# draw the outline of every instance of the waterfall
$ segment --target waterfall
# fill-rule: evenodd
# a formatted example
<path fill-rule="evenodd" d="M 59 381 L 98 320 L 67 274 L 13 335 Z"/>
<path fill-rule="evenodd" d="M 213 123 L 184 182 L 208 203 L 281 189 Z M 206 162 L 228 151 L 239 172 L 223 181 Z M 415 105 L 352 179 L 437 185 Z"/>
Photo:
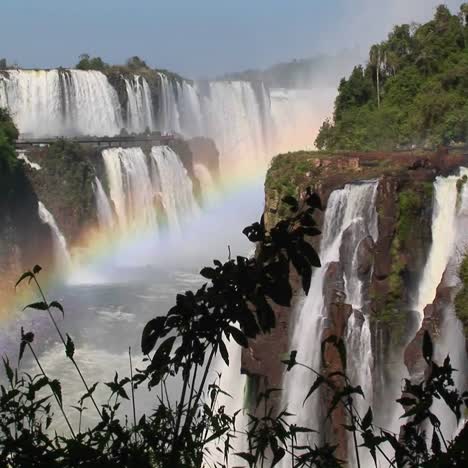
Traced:
<path fill-rule="evenodd" d="M 328 267 L 331 263 L 340 261 L 340 253 L 343 237 L 347 230 L 351 230 L 352 235 L 347 236 L 347 252 L 355 252 L 360 242 L 369 235 L 375 238 L 377 234 L 375 203 L 378 183 L 373 181 L 359 184 L 349 184 L 340 190 L 336 190 L 330 195 L 325 213 L 320 251 L 322 267 L 314 271 L 308 296 L 297 314 L 290 348 L 297 350 L 297 360 L 318 371 L 321 369 L 321 341 L 323 329 L 327 321 L 324 293 L 324 282 Z M 283 386 L 284 390 L 283 402 L 288 411 L 296 415 L 295 423 L 299 426 L 310 427 L 320 431 L 322 427 L 321 409 L 317 391 L 303 407 L 304 399 L 315 378 L 314 374 L 297 366 L 285 374 Z M 353 268 L 348 272 L 344 271 L 345 291 L 348 296 L 345 301 L 351 302 L 357 312 L 362 306 L 362 289 L 359 281 L 354 276 Z M 363 378 L 369 373 L 367 350 L 370 345 L 366 344 L 355 352 L 366 354 L 365 361 L 354 373 Z M 307 443 L 307 436 L 298 439 L 298 446 Z M 361 332 L 361 340 L 370 338 Z M 354 319 L 350 321 L 350 328 Z"/>
<path fill-rule="evenodd" d="M 125 85 L 128 99 L 127 102 L 127 120 L 126 127 L 129 132 L 134 133 L 143 133 L 147 128 L 151 131 L 155 130 L 156 127 L 154 119 L 153 102 L 152 103 L 151 92 L 147 80 L 143 77 L 136 75 L 129 79 L 125 79 Z"/>
<path fill-rule="evenodd" d="M 432 224 L 432 243 L 427 260 L 418 289 L 415 303 L 412 308 L 417 312 L 419 321 L 418 329 L 420 328 L 424 315 L 424 309 L 427 305 L 432 303 L 435 297 L 437 288 L 441 280 L 448 263 L 449 259 L 453 252 L 456 235 L 457 186 L 458 176 L 450 176 L 448 177 L 437 177 L 434 183 L 434 200 Z M 468 170 L 461 168 L 461 175 L 468 174 Z"/>
<path fill-rule="evenodd" d="M 468 240 L 468 191 L 465 184 L 460 194 L 456 183 L 464 176 L 468 176 L 468 169 L 460 167 L 459 176 L 437 177 L 434 186 L 435 192 L 432 225 L 432 244 L 418 290 L 416 304 L 414 308 L 419 316 L 419 328 L 424 316 L 424 308 L 434 301 L 438 287 L 443 280 L 445 286 L 455 287 L 459 284 L 458 271 L 463 257 L 467 254 Z M 453 375 L 455 387 L 459 390 L 464 390 L 468 377 L 468 362 L 466 352 L 464 331 L 461 323 L 455 314 L 453 303 L 449 303 L 443 308 L 440 334 L 435 343 L 434 359 L 440 363 L 448 355 L 450 355 L 452 367 L 458 370 Z M 441 429 L 446 439 L 450 441 L 457 431 L 456 421 L 450 410 L 440 401 L 436 400 L 432 409 L 441 421 Z"/>
<path fill-rule="evenodd" d="M 234 171 L 245 171 L 257 167 L 265 167 L 273 152 L 268 143 L 272 140 L 273 125 L 270 113 L 270 103 L 268 93 L 262 84 L 260 91 L 256 91 L 251 83 L 238 81 L 230 82 L 218 81 L 195 84 L 186 81 L 174 83 L 161 73 L 162 101 L 160 111 L 159 124 L 162 131 L 179 133 L 186 137 L 206 136 L 215 140 L 221 155 L 221 173 L 230 174 Z"/>
<path fill-rule="evenodd" d="M 124 120 L 118 94 L 105 75 L 98 71 L 53 69 L 49 70 L 9 70 L 0 74 L 0 106 L 10 110 L 23 138 L 87 136 L 117 136 L 123 127 L 132 133 L 143 133 L 146 129 L 178 134 L 186 138 L 205 136 L 214 140 L 220 153 L 220 168 L 222 176 L 243 175 L 266 170 L 269 160 L 276 153 L 312 146 L 315 133 L 324 114 L 321 110 L 321 96 L 309 91 L 270 91 L 261 82 L 229 81 L 211 81 L 195 82 L 159 73 L 160 89 L 151 89 L 145 77 L 138 75 L 120 77 L 127 97 Z M 155 92 L 159 98 L 155 103 L 152 97 Z M 327 112 L 330 107 L 331 100 L 327 98 Z"/>
<path fill-rule="evenodd" d="M 118 224 L 123 233 L 129 234 L 133 232 L 157 230 L 165 215 L 170 227 L 176 230 L 180 229 L 184 217 L 195 214 L 198 210 L 193 193 L 191 180 L 177 154 L 167 146 L 152 147 L 151 155 L 147 156 L 141 148 L 113 148 L 104 150 L 102 154 L 104 161 L 109 189 L 110 198 L 113 203 Z M 105 204 L 104 199 L 101 195 L 97 200 L 99 213 L 99 204 L 101 200 L 103 210 L 109 215 L 110 203 Z M 99 184 L 95 184 L 99 195 Z"/>
<path fill-rule="evenodd" d="M 152 148 L 151 155 L 153 162 L 153 178 L 157 183 L 160 190 L 160 194 L 164 210 L 170 227 L 176 230 L 180 229 L 183 217 L 196 214 L 198 212 L 198 208 L 194 198 L 192 184 L 187 172 L 179 158 L 173 150 L 166 146 L 157 146 Z"/>
<path fill-rule="evenodd" d="M 24 70 L 10 70 L 4 75 L 0 78 L 0 107 L 6 107 L 10 110 L 22 136 L 43 137 L 91 135 L 97 136 L 114 135 L 118 134 L 122 126 L 122 120 L 117 93 L 109 83 L 105 75 L 97 71 L 63 70 L 42 70 L 38 71 Z"/>
<path fill-rule="evenodd" d="M 196 162 L 193 166 L 194 175 L 198 180 L 200 184 L 202 196 L 204 203 L 208 202 L 210 198 L 216 191 L 216 185 L 210 172 L 206 166 Z"/>
<path fill-rule="evenodd" d="M 159 129 L 164 133 L 168 133 L 172 132 L 181 133 L 180 122 L 180 118 L 177 104 L 177 100 L 174 87 L 171 81 L 167 78 L 165 74 L 159 73 L 159 76 L 161 80 L 161 102 L 159 116 Z"/>
<path fill-rule="evenodd" d="M 106 228 L 112 228 L 114 224 L 114 217 L 111 205 L 109 200 L 105 192 L 99 179 L 96 176 L 94 183 L 93 188 L 96 200 L 98 219 L 100 226 Z"/>
<path fill-rule="evenodd" d="M 151 178 L 148 159 L 141 148 L 111 148 L 102 151 L 109 187 L 110 197 L 114 205 L 118 223 L 122 232 L 127 234 L 141 230 L 155 229 L 157 225 L 156 211 L 154 205 L 155 192 Z"/>
<path fill-rule="evenodd" d="M 17 159 L 21 160 L 30 167 L 35 170 L 38 171 L 42 169 L 40 165 L 36 163 L 31 161 L 24 152 L 21 152 L 17 153 Z"/>
<path fill-rule="evenodd" d="M 68 271 L 71 267 L 72 262 L 70 254 L 69 254 L 66 240 L 63 234 L 58 227 L 54 218 L 41 201 L 38 201 L 38 214 L 43 223 L 48 225 L 50 227 L 53 237 L 54 256 L 56 263 L 62 271 Z"/>

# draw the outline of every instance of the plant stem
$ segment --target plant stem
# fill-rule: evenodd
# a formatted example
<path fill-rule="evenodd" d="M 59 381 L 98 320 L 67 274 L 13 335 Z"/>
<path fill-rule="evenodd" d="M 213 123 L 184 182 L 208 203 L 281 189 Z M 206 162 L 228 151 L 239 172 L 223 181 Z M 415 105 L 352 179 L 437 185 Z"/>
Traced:
<path fill-rule="evenodd" d="M 66 347 L 66 342 L 50 309 L 49 305 L 43 292 L 41 287 L 38 282 L 35 275 L 33 275 L 34 280 L 36 284 L 42 298 L 47 307 L 47 311 L 52 322 L 64 346 Z M 87 392 L 89 393 L 89 387 L 79 367 L 73 357 L 70 357 L 70 359 L 78 373 L 82 382 L 84 385 Z M 102 415 L 97 404 L 92 395 L 89 396 L 98 413 L 102 419 Z"/>
<path fill-rule="evenodd" d="M 131 347 L 129 347 L 129 359 L 131 383 L 131 388 L 132 404 L 133 416 L 134 424 L 134 428 L 136 428 L 136 418 L 135 397 L 134 391 L 133 376 L 133 369 L 132 362 Z M 135 441 L 137 440 L 136 437 L 137 437 L 135 432 Z"/>
<path fill-rule="evenodd" d="M 73 437 L 74 438 L 76 438 L 75 434 L 66 414 L 64 410 L 63 405 L 58 396 L 55 392 L 50 383 L 49 384 L 49 385 L 55 398 L 64 418 Z M 39 360 L 30 343 L 27 343 L 30 350 L 42 374 L 47 380 L 49 382 L 50 382 L 50 380 L 47 376 Z"/>

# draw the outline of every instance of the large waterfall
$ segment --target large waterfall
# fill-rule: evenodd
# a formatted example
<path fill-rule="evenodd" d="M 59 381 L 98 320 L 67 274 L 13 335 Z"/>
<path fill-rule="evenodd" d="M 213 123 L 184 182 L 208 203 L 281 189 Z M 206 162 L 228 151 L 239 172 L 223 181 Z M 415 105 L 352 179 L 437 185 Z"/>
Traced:
<path fill-rule="evenodd" d="M 269 91 L 263 84 L 238 81 L 212 81 L 196 82 L 170 77 L 162 72 L 154 76 L 159 79 L 160 88 L 152 89 L 144 76 L 126 74 L 120 77 L 119 94 L 103 72 L 89 71 L 56 69 L 35 71 L 27 70 L 11 70 L 0 73 L 0 107 L 8 107 L 23 137 L 92 136 L 116 136 L 124 129 L 131 133 L 159 130 L 164 133 L 175 133 L 187 137 L 203 136 L 213 138 L 220 152 L 221 175 L 244 175 L 259 169 L 264 169 L 272 156 L 282 151 L 313 146 L 314 135 L 318 127 L 316 123 L 324 114 L 319 103 L 321 93 L 303 92 Z M 328 112 L 332 98 L 327 98 Z"/>
<path fill-rule="evenodd" d="M 65 237 L 59 228 L 52 214 L 51 214 L 40 200 L 38 203 L 38 213 L 42 222 L 50 227 L 52 233 L 53 239 L 54 254 L 56 266 L 60 268 L 62 272 L 67 272 L 71 266 L 71 257 L 69 253 L 67 243 Z"/>
<path fill-rule="evenodd" d="M 0 75 L 0 106 L 9 108 L 16 123 L 23 136 L 45 137 L 84 135 L 92 135 L 101 136 L 117 134 L 123 126 L 118 97 L 116 92 L 102 73 L 95 71 L 88 71 L 70 70 L 64 71 L 54 70 L 31 71 L 13 70 L 4 75 Z"/>
<path fill-rule="evenodd" d="M 155 230 L 166 220 L 171 228 L 179 229 L 184 216 L 196 213 L 198 209 L 194 198 L 191 181 L 184 166 L 175 152 L 167 146 L 152 147 L 151 155 L 146 155 L 141 148 L 114 148 L 104 150 L 102 154 L 104 160 L 109 189 L 109 195 L 114 205 L 117 222 L 122 232 L 127 234 L 140 231 Z M 108 210 L 103 193 L 97 184 L 98 201 L 101 205 L 101 219 L 105 219 Z"/>
<path fill-rule="evenodd" d="M 322 267 L 314 272 L 308 296 L 297 314 L 292 338 L 291 349 L 297 350 L 297 360 L 318 371 L 321 369 L 321 340 L 324 327 L 327 321 L 327 306 L 324 295 L 325 278 L 329 267 L 335 262 L 346 262 L 341 256 L 356 252 L 361 241 L 370 236 L 376 240 L 377 230 L 375 204 L 378 182 L 367 182 L 360 184 L 346 185 L 343 189 L 332 192 L 329 198 L 325 214 L 320 252 Z M 287 406 L 287 410 L 296 415 L 296 424 L 318 430 L 323 429 L 322 413 L 317 392 L 303 405 L 304 399 L 315 378 L 314 373 L 297 366 L 285 374 L 284 385 L 283 406 Z M 353 306 L 353 315 L 349 323 L 350 327 L 357 319 L 364 322 L 358 331 L 360 339 L 353 336 L 354 331 L 348 334 L 348 343 L 352 346 L 357 345 L 355 351 L 358 355 L 354 372 L 360 381 L 367 379 L 370 372 L 369 365 L 370 335 L 365 333 L 367 318 L 359 319 L 353 316 L 362 316 L 362 285 L 354 268 L 355 258 L 353 258 L 349 269 L 343 269 L 346 298 Z M 346 254 L 340 250 L 344 236 L 346 236 L 347 247 Z M 305 437 L 298 444 L 306 442 Z"/>

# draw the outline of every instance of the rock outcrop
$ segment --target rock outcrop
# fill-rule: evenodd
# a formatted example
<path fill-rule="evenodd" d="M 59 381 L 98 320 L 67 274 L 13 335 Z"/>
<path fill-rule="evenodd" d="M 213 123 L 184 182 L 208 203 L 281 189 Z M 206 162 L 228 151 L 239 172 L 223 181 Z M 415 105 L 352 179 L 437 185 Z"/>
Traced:
<path fill-rule="evenodd" d="M 389 361 L 394 349 L 404 346 L 414 330 L 415 316 L 411 309 L 411 295 L 420 278 L 432 240 L 431 233 L 433 182 L 437 175 L 448 175 L 468 160 L 463 155 L 398 153 L 393 154 L 375 153 L 329 155 L 302 152 L 280 155 L 273 161 L 265 182 L 265 227 L 270 228 L 288 212 L 281 200 L 286 194 L 301 198 L 306 187 L 310 187 L 319 194 L 325 207 L 331 192 L 349 183 L 379 178 L 376 206 L 378 217 L 378 237 L 375 243 L 372 238 L 366 238 L 357 246 L 357 272 L 366 289 L 364 295 L 367 299 L 364 306 L 370 318 L 374 362 L 373 379 L 374 399 L 382 397 L 388 370 L 384 363 Z M 278 325 L 269 337 L 259 337 L 243 355 L 242 371 L 262 381 L 262 388 L 281 387 L 284 366 L 279 358 L 288 351 L 294 323 L 296 300 L 290 309 L 274 305 Z M 343 269 L 349 268 L 353 252 L 347 250 L 345 238 L 340 255 L 340 263 L 328 265 L 324 295 L 327 320 L 322 339 L 332 336 L 345 337 L 346 324 L 351 312 L 342 283 Z M 346 418 L 343 408 L 337 408 L 329 420 L 326 430 L 330 441 L 339 445 L 340 456 L 345 454 L 347 436 L 343 428 Z M 440 311 L 449 291 L 440 286 L 434 305 L 427 307 L 424 326 L 436 334 L 440 321 Z M 324 366 L 322 370 L 326 375 L 343 370 L 337 350 L 331 345 L 327 345 L 323 356 Z M 421 332 L 406 352 L 408 367 L 418 366 Z M 296 297 L 301 297 L 300 283 L 295 277 L 292 284 Z M 329 392 L 323 391 L 324 404 L 329 404 L 331 396 Z M 316 220 L 320 228 L 323 222 L 323 213 L 317 212 Z M 312 245 L 319 251 L 319 238 L 313 238 Z"/>

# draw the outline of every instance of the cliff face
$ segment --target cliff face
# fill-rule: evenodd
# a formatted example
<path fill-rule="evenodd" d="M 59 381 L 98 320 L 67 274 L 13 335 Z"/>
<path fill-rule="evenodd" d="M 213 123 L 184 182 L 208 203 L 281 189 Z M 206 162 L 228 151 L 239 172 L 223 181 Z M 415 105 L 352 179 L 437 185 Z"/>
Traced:
<path fill-rule="evenodd" d="M 281 200 L 286 194 L 301 197 L 308 185 L 318 193 L 325 207 L 331 193 L 347 184 L 373 179 L 379 180 L 376 198 L 376 209 L 378 217 L 378 239 L 366 238 L 358 245 L 355 268 L 362 283 L 364 301 L 363 310 L 370 318 L 374 364 L 372 370 L 374 399 L 382 398 L 388 374 L 397 349 L 401 349 L 416 332 L 415 313 L 411 311 L 412 297 L 426 261 L 432 240 L 431 233 L 433 182 L 436 176 L 453 172 L 465 161 L 464 157 L 445 154 L 382 154 L 376 153 L 331 155 L 301 152 L 278 156 L 272 163 L 265 184 L 265 217 L 267 228 L 273 226 L 287 211 Z M 302 293 L 297 275 L 294 271 L 291 275 L 291 284 L 296 295 L 291 308 L 274 306 L 278 325 L 269 337 L 262 336 L 251 342 L 242 359 L 242 371 L 256 380 L 260 392 L 268 388 L 281 388 L 284 365 L 280 362 L 290 347 L 291 335 Z M 347 263 L 354 253 L 347 251 L 346 231 L 344 232 L 339 261 L 328 265 L 323 288 L 325 325 L 322 340 L 332 335 L 345 338 L 348 319 L 352 309 L 346 298 L 343 270 L 350 267 Z M 333 414 L 325 430 L 331 443 L 339 443 L 342 456 L 346 448 L 346 433 L 342 426 L 346 421 L 344 410 L 340 407 Z M 338 354 L 332 346 L 324 348 L 322 369 L 317 369 L 327 374 L 343 370 Z M 428 309 L 426 322 L 435 329 L 440 319 L 440 303 L 448 294 L 441 285 L 435 304 Z M 419 341 L 409 346 L 407 363 L 410 368 L 417 365 L 419 354 L 413 350 L 420 347 Z M 322 398 L 326 405 L 330 402 L 331 395 L 323 390 Z M 314 238 L 310 241 L 319 253 L 320 238 Z M 323 223 L 323 212 L 315 217 L 320 227 Z"/>
<path fill-rule="evenodd" d="M 10 177 L 8 191 L 0 199 L 0 305 L 4 303 L 4 298 L 11 296 L 14 291 L 15 282 L 24 271 L 33 267 L 37 263 L 47 267 L 52 257 L 52 239 L 49 227 L 41 222 L 38 213 L 38 199 L 23 167 L 19 166 Z"/>

